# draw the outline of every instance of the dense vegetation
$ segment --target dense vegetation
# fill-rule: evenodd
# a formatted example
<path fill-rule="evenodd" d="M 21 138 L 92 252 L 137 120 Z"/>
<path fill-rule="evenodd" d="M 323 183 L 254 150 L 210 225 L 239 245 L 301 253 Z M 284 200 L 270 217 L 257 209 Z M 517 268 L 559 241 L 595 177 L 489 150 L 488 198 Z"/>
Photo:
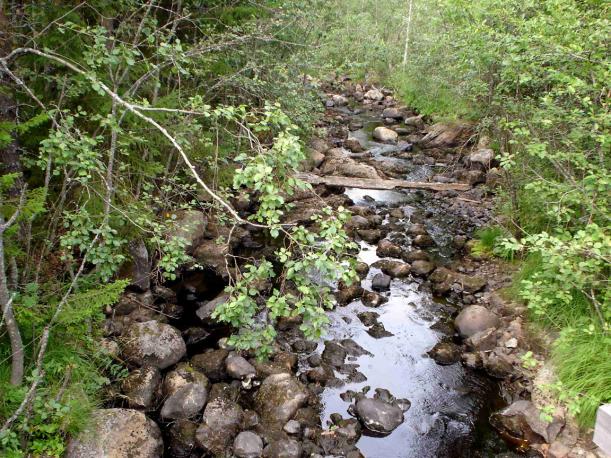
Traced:
<path fill-rule="evenodd" d="M 608 57 L 609 3 L 598 0 L 484 0 L 396 1 L 384 2 L 343 0 L 339 8 L 345 13 L 330 29 L 324 55 L 359 78 L 368 77 L 396 88 L 407 104 L 438 118 L 465 118 L 477 121 L 480 136 L 490 136 L 506 179 L 498 200 L 500 227 L 484 232 L 491 249 L 510 257 L 520 256 L 524 264 L 511 293 L 528 304 L 535 325 L 541 325 L 559 334 L 552 352 L 561 383 L 555 387 L 585 425 L 592 424 L 598 404 L 611 400 L 610 380 L 611 358 L 598 356 L 611 354 L 611 291 L 609 285 L 611 242 L 609 215 L 611 144 L 608 97 L 610 74 Z"/>
<path fill-rule="evenodd" d="M 305 185 L 289 177 L 305 158 L 303 147 L 321 107 L 310 75 L 323 76 L 335 71 L 395 87 L 406 103 L 425 114 L 441 118 L 466 118 L 476 121 L 481 135 L 491 138 L 506 180 L 498 198 L 499 226 L 486 243 L 524 264 L 513 293 L 528 303 L 534 322 L 558 333 L 553 352 L 561 384 L 556 387 L 586 426 L 591 424 L 597 405 L 610 400 L 611 344 L 609 189 L 609 8 L 604 0 L 420 0 L 250 1 L 230 0 L 118 1 L 96 0 L 75 4 L 71 2 L 1 2 L 0 73 L 0 303 L 3 311 L 0 339 L 0 445 L 14 455 L 62 455 L 65 437 L 80 428 L 90 409 L 102 398 L 101 389 L 126 373 L 99 345 L 103 307 L 116 301 L 127 285 L 121 268 L 143 248 L 155 269 L 157 283 L 174 277 L 179 266 L 193 262 L 185 253 L 185 239 L 175 236 L 182 212 L 199 208 L 232 223 L 245 223 L 229 204 L 245 189 L 257 192 L 259 205 L 254 220 L 271 238 L 280 237 L 286 242 L 277 255 L 281 264 L 246 264 L 231 290 L 232 298 L 217 315 L 241 330 L 232 340 L 239 348 L 256 348 L 264 356 L 275 336 L 272 325 L 254 320 L 261 306 L 255 285 L 277 278 L 284 279 L 265 304 L 271 318 L 302 314 L 306 334 L 318 336 L 326 320 L 323 309 L 330 304 L 329 291 L 316 288 L 307 274 L 313 270 L 350 281 L 352 273 L 343 256 L 351 246 L 341 226 L 347 215 L 322 211 L 317 221 L 319 233 L 280 225 L 286 197 Z"/>

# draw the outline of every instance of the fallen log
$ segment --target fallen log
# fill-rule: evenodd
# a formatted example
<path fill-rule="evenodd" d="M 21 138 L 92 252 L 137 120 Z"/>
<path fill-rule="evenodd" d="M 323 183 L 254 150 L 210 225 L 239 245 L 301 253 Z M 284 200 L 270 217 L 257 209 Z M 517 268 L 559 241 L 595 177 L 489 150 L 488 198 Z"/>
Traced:
<path fill-rule="evenodd" d="M 471 189 L 471 185 L 464 183 L 445 183 L 423 182 L 417 182 L 394 179 L 380 179 L 360 178 L 340 176 L 321 176 L 308 173 L 299 173 L 296 177 L 310 184 L 323 184 L 331 186 L 338 186 L 352 188 L 372 189 L 383 190 L 390 190 L 398 188 L 431 190 L 434 191 L 445 191 L 449 190 L 464 191 Z"/>

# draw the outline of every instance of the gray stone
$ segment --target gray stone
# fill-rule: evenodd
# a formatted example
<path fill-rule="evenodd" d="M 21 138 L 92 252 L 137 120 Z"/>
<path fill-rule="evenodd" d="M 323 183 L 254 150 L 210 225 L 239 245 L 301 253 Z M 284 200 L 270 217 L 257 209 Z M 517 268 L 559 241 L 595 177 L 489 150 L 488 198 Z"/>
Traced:
<path fill-rule="evenodd" d="M 398 138 L 398 134 L 394 130 L 381 126 L 374 129 L 373 136 L 375 139 L 380 141 L 384 143 L 397 143 Z"/>
<path fill-rule="evenodd" d="M 470 305 L 461 311 L 455 320 L 455 325 L 462 337 L 467 338 L 472 336 L 477 333 L 493 327 L 498 327 L 500 321 L 498 316 L 481 305 Z"/>
<path fill-rule="evenodd" d="M 260 458 L 263 452 L 263 442 L 260 436 L 250 431 L 243 431 L 237 435 L 234 441 L 233 449 L 234 455 L 238 458 Z"/>
<path fill-rule="evenodd" d="M 236 355 L 230 355 L 226 358 L 225 362 L 227 374 L 234 379 L 243 380 L 250 378 L 256 375 L 256 370 L 254 366 L 249 363 L 246 359 L 240 356 Z"/>
<path fill-rule="evenodd" d="M 450 342 L 445 341 L 441 341 L 436 344 L 428 353 L 431 358 L 435 360 L 438 364 L 443 365 L 450 365 L 455 363 L 459 361 L 461 357 L 460 347 Z"/>
<path fill-rule="evenodd" d="M 215 350 L 193 356 L 191 360 L 193 366 L 201 370 L 211 381 L 216 382 L 223 380 L 226 376 L 225 365 L 225 360 L 229 353 L 227 350 L 219 349 Z"/>
<path fill-rule="evenodd" d="M 378 273 L 373 277 L 372 282 L 372 289 L 375 291 L 385 291 L 390 288 L 391 278 L 390 276 L 383 273 Z"/>
<path fill-rule="evenodd" d="M 204 390 L 209 391 L 210 383 L 208 379 L 204 374 L 188 363 L 184 362 L 177 365 L 176 369 L 166 374 L 162 387 L 163 396 L 168 397 L 175 393 L 182 387 L 189 384 L 196 384 L 201 386 Z"/>
<path fill-rule="evenodd" d="M 265 448 L 264 453 L 265 458 L 301 458 L 302 454 L 302 447 L 301 443 L 296 440 L 292 439 L 280 439 L 282 440 L 275 441 L 271 443 Z"/>
<path fill-rule="evenodd" d="M 215 324 L 216 322 L 212 317 L 213 312 L 221 305 L 227 302 L 229 298 L 229 294 L 223 293 L 210 301 L 208 301 L 201 305 L 196 312 L 196 314 L 203 323 L 207 325 Z"/>
<path fill-rule="evenodd" d="M 426 276 L 432 272 L 435 268 L 435 265 L 431 262 L 424 260 L 417 260 L 412 262 L 411 267 L 411 271 L 414 275 L 421 276 Z"/>
<path fill-rule="evenodd" d="M 157 368 L 150 366 L 145 366 L 131 372 L 121 383 L 121 389 L 127 399 L 128 403 L 131 407 L 149 409 L 152 405 L 161 381 L 161 374 Z"/>
<path fill-rule="evenodd" d="M 375 433 L 382 434 L 389 434 L 403 422 L 403 411 L 398 407 L 378 399 L 363 398 L 356 402 L 355 413 L 365 428 Z"/>
<path fill-rule="evenodd" d="M 105 457 L 112 458 L 124 457 L 139 458 L 161 458 L 163 451 L 163 441 L 158 426 L 141 412 L 128 409 L 101 409 L 93 412 L 90 425 L 69 441 L 64 458 L 101 458 Z"/>
<path fill-rule="evenodd" d="M 288 373 L 280 373 L 268 376 L 262 383 L 255 397 L 255 405 L 263 423 L 281 428 L 289 420 L 294 416 L 298 409 L 304 406 L 307 402 L 309 394 L 307 390 L 295 377 Z"/>
<path fill-rule="evenodd" d="M 186 345 L 179 331 L 172 326 L 152 320 L 139 323 L 134 323 L 130 326 L 122 339 L 123 347 L 123 353 L 129 361 L 140 366 L 149 365 L 160 369 L 164 369 L 178 362 L 186 353 Z"/>
<path fill-rule="evenodd" d="M 347 351 L 339 344 L 333 341 L 325 341 L 325 348 L 322 354 L 322 359 L 326 362 L 335 367 L 341 366 L 344 362 L 347 355 Z"/>
<path fill-rule="evenodd" d="M 161 410 L 161 417 L 165 419 L 187 419 L 192 417 L 199 413 L 203 408 L 207 400 L 208 392 L 204 386 L 196 383 L 189 383 L 182 386 L 166 399 Z"/>
<path fill-rule="evenodd" d="M 243 411 L 241 407 L 236 403 L 220 397 L 210 401 L 204 410 L 203 421 L 196 431 L 196 440 L 199 446 L 203 448 L 206 452 L 215 456 L 222 455 L 231 444 L 238 433 L 241 423 Z"/>

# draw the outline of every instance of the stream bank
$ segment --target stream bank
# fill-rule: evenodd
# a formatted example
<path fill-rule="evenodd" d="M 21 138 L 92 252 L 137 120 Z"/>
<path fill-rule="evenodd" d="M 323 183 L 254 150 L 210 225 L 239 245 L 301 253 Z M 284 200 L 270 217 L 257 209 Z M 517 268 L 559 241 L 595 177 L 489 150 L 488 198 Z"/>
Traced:
<path fill-rule="evenodd" d="M 198 212 L 182 214 L 193 255 L 206 270 L 185 271 L 180 281 L 149 291 L 131 291 L 107 313 L 105 345 L 132 368 L 129 376 L 109 393 L 110 404 L 95 413 L 92 436 L 83 435 L 71 441 L 67 457 L 99 456 L 170 457 L 228 456 L 255 457 L 509 457 L 518 452 L 560 458 L 574 452 L 578 442 L 560 410 L 549 424 L 541 421 L 538 409 L 529 401 L 533 375 L 525 373 L 520 358 L 529 344 L 521 316 L 525 310 L 504 300 L 496 291 L 509 284 L 511 269 L 505 265 L 468 254 L 474 231 L 490 223 L 492 204 L 490 191 L 502 178 L 485 138 L 476 143 L 472 125 L 428 125 L 427 119 L 399 105 L 390 92 L 346 82 L 325 87 L 326 113 L 319 126 L 327 135 L 311 142 L 312 173 L 355 178 L 381 178 L 470 184 L 469 191 L 379 191 L 316 185 L 313 192 L 295 196 L 285 221 L 307 224 L 321 203 L 349 208 L 354 214 L 347 227 L 360 246 L 358 270 L 362 283 L 339 288 L 328 334 L 323 342 L 305 341 L 295 320 L 282 320 L 275 354 L 269 362 L 259 362 L 250 354 L 233 352 L 224 341 L 230 330 L 215 323 L 210 314 L 226 297 L 223 292 L 229 274 L 225 261 L 226 254 L 272 256 L 273 248 L 262 244 L 255 229 L 244 227 L 233 230 Z M 249 214 L 253 202 L 241 202 L 239 211 Z M 219 235 L 230 241 L 225 245 L 216 244 Z"/>

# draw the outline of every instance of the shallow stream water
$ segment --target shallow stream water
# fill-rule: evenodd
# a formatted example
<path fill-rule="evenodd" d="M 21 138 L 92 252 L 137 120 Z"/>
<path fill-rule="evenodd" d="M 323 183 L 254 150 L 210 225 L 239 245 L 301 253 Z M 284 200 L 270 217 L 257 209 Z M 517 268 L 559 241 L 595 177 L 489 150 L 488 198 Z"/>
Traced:
<path fill-rule="evenodd" d="M 350 402 L 341 400 L 340 394 L 348 390 L 358 392 L 370 386 L 370 396 L 377 387 L 387 389 L 397 398 L 408 398 L 412 406 L 405 414 L 403 424 L 385 438 L 363 434 L 357 445 L 367 458 L 485 457 L 490 442 L 496 442 L 488 422 L 489 413 L 499 407 L 498 387 L 490 379 L 465 368 L 459 363 L 447 366 L 439 365 L 425 353 L 445 336 L 433 326 L 447 315 L 446 305 L 435 301 L 430 291 L 421 287 L 421 281 L 410 277 L 405 279 L 393 279 L 389 291 L 383 294 L 390 300 L 378 308 L 367 308 L 359 299 L 345 307 L 339 307 L 330 314 L 331 324 L 327 339 L 339 340 L 351 338 L 374 355 L 355 358 L 347 362 L 360 364 L 358 370 L 368 378 L 363 383 L 350 383 L 338 388 L 326 388 L 322 394 L 323 424 L 327 424 L 332 413 L 341 413 L 345 418 Z M 416 208 L 423 204 L 416 193 L 405 191 L 377 191 L 352 188 L 345 192 L 357 205 L 401 207 L 408 205 Z M 452 237 L 444 228 L 444 215 L 435 215 L 433 210 L 433 215 L 426 223 L 427 228 L 439 246 L 436 255 L 446 259 L 451 253 L 447 246 Z M 369 335 L 366 328 L 357 317 L 358 312 L 374 311 L 380 315 L 378 319 L 392 336 L 377 339 Z M 360 140 L 376 159 L 389 160 L 379 155 L 386 150 L 370 140 L 371 120 L 361 116 L 365 128 L 350 134 Z M 379 260 L 375 246 L 362 242 L 358 259 L 370 265 Z M 372 267 L 361 285 L 371 291 L 371 279 L 381 270 Z M 407 215 L 405 223 L 406 230 L 410 223 Z"/>

